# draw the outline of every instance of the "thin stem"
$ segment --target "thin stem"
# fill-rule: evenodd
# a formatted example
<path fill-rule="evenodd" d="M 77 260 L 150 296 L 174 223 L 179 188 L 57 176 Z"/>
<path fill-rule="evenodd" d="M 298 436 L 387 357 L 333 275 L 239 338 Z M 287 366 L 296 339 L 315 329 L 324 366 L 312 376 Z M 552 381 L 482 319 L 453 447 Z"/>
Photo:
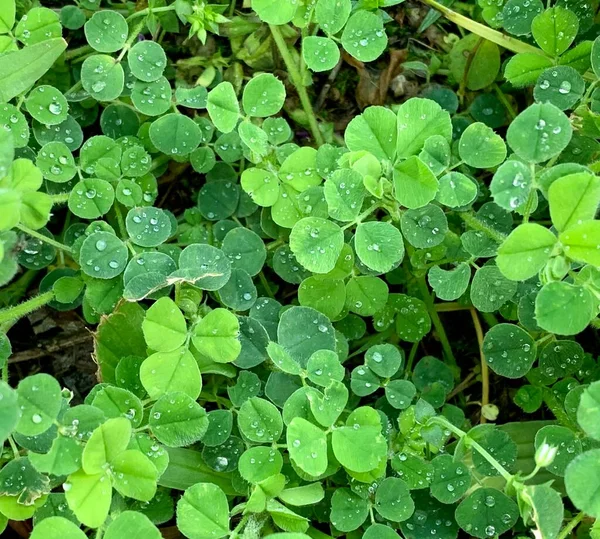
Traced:
<path fill-rule="evenodd" d="M 504 106 L 508 113 L 511 121 L 515 119 L 517 115 L 517 113 L 512 105 L 506 96 L 497 83 L 493 83 L 492 86 L 498 98 Z"/>
<path fill-rule="evenodd" d="M 457 364 L 448 338 L 445 329 L 436 309 L 432 298 L 425 281 L 425 277 L 421 277 L 417 279 L 418 285 L 422 298 L 426 305 L 431 319 L 439 338 L 445 356 L 451 362 L 452 366 Z"/>
<path fill-rule="evenodd" d="M 458 438 L 462 438 L 466 437 L 468 440 L 467 444 L 481 455 L 507 482 L 511 482 L 515 477 L 507 471 L 488 451 L 475 441 L 469 437 L 467 433 L 458 428 L 441 416 L 436 416 L 430 419 L 430 422 L 441 424 L 446 429 L 454 433 Z"/>
<path fill-rule="evenodd" d="M 172 11 L 175 10 L 175 4 L 170 4 L 172 5 L 162 7 L 150 8 L 146 8 L 140 11 L 136 12 L 131 15 L 126 19 L 128 22 L 133 19 L 142 16 L 144 16 L 155 13 Z"/>
<path fill-rule="evenodd" d="M 131 33 L 128 38 L 121 51 L 115 61 L 115 63 L 119 63 L 131 47 L 132 44 L 135 39 L 144 26 L 145 22 L 146 21 L 142 20 L 132 29 Z M 141 11 L 137 13 L 142 13 Z"/>
<path fill-rule="evenodd" d="M 410 376 L 412 372 L 412 366 L 417 353 L 420 342 L 414 342 L 409 353 L 408 359 L 406 364 L 405 373 L 405 377 L 407 380 Z"/>
<path fill-rule="evenodd" d="M 20 454 L 17 446 L 12 436 L 8 436 L 8 438 L 9 444 L 13 452 L 15 458 L 19 458 L 20 456 Z"/>
<path fill-rule="evenodd" d="M 558 535 L 556 539 L 566 539 L 580 522 L 582 521 L 585 516 L 585 512 L 581 512 L 575 516 L 561 531 Z"/>
<path fill-rule="evenodd" d="M 74 58 L 94 51 L 94 49 L 89 45 L 84 45 L 70 50 L 65 53 L 65 59 L 70 60 Z"/>
<path fill-rule="evenodd" d="M 259 278 L 262 285 L 266 292 L 270 298 L 275 299 L 274 293 L 273 292 L 262 270 L 259 274 Z"/>
<path fill-rule="evenodd" d="M 70 247 L 59 242 L 42 234 L 23 225 L 19 224 L 16 228 L 17 228 L 23 232 L 58 249 L 66 252 L 70 254 L 72 252 Z"/>
<path fill-rule="evenodd" d="M 50 195 L 51 200 L 53 205 L 62 204 L 68 202 L 70 193 L 66 192 L 68 193 L 62 193 Z"/>
<path fill-rule="evenodd" d="M 475 328 L 478 343 L 480 358 L 482 381 L 482 391 L 481 404 L 482 408 L 489 403 L 489 371 L 487 363 L 484 356 L 483 347 L 483 332 L 479 318 L 475 309 L 471 308 L 470 310 Z M 486 419 L 482 413 L 479 420 L 481 424 L 485 423 Z"/>
<path fill-rule="evenodd" d="M 301 102 L 303 108 L 306 114 L 311 132 L 315 141 L 319 146 L 324 144 L 324 139 L 319 129 L 316 117 L 313 110 L 308 94 L 302 80 L 300 72 L 292 57 L 285 41 L 278 26 L 269 24 L 270 29 L 280 54 L 285 64 L 292 82 L 295 87 Z"/>
<path fill-rule="evenodd" d="M 467 225 L 476 230 L 483 232 L 493 239 L 499 243 L 503 243 L 506 238 L 506 236 L 494 229 L 471 213 L 467 212 L 458 212 L 458 214 L 463 220 Z"/>
<path fill-rule="evenodd" d="M 490 28 L 458 13 L 444 6 L 435 0 L 421 0 L 421 2 L 434 8 L 441 12 L 450 21 L 467 30 L 504 48 L 516 53 L 531 53 L 543 56 L 547 55 L 540 49 Z"/>
<path fill-rule="evenodd" d="M 0 310 L 0 324 L 19 319 L 27 315 L 50 302 L 54 297 L 54 291 L 48 291 L 32 298 L 18 305 Z"/>

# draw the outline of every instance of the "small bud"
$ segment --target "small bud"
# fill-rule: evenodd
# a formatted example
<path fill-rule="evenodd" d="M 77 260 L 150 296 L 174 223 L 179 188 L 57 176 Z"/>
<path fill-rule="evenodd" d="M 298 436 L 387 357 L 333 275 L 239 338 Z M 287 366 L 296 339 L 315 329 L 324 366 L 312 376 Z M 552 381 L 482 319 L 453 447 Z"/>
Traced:
<path fill-rule="evenodd" d="M 550 465 L 554 460 L 558 451 L 558 447 L 551 446 L 544 441 L 540 447 L 536 450 L 535 457 L 535 461 L 537 466 L 542 467 L 546 467 Z"/>

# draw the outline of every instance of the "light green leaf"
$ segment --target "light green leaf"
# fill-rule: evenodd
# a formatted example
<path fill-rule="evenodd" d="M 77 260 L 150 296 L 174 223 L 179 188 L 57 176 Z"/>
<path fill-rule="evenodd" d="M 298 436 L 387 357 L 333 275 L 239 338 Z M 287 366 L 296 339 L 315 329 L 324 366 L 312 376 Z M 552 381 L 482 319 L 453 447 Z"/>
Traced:
<path fill-rule="evenodd" d="M 459 153 L 461 158 L 467 165 L 477 168 L 492 168 L 499 165 L 505 160 L 507 153 L 506 145 L 500 136 L 494 133 L 491 128 L 482 123 L 478 122 L 470 125 L 465 130 L 461 136 L 459 143 Z"/>
<path fill-rule="evenodd" d="M 232 132 L 237 123 L 239 116 L 239 104 L 233 87 L 230 82 L 224 81 L 215 86 L 208 94 L 207 101 L 207 110 L 216 128 L 225 133 Z"/>
<path fill-rule="evenodd" d="M 391 270 L 403 260 L 405 250 L 403 241 L 399 230 L 390 223 L 381 221 L 371 221 L 359 224 L 356 230 L 355 241 L 355 246 L 356 252 L 361 261 L 368 267 L 373 270 L 381 273 L 385 273 Z"/>
<path fill-rule="evenodd" d="M 132 430 L 130 421 L 124 418 L 114 418 L 107 421 L 94 430 L 83 451 L 82 462 L 83 470 L 89 475 L 105 473 L 106 465 L 112 463 L 119 454 L 126 450 L 130 441 Z"/>
<path fill-rule="evenodd" d="M 509 378 L 520 378 L 526 375 L 535 360 L 536 354 L 536 347 L 535 343 L 528 333 L 516 325 L 503 323 L 492 327 L 486 334 L 483 343 L 483 350 L 486 361 L 492 370 L 502 376 Z"/>
<path fill-rule="evenodd" d="M 340 227 L 334 223 L 325 219 L 316 217 L 307 217 L 297 222 L 294 226 L 290 235 L 290 247 L 299 262 L 310 271 L 323 274 L 333 270 L 344 243 L 343 233 Z"/>
<path fill-rule="evenodd" d="M 186 490 L 177 504 L 177 524 L 180 531 L 190 539 L 218 539 L 229 533 L 229 507 L 226 495 L 218 486 L 210 483 L 197 483 Z"/>
<path fill-rule="evenodd" d="M 290 457 L 301 470 L 312 476 L 319 476 L 326 471 L 328 462 L 327 455 L 327 442 L 325 434 L 322 430 L 311 423 L 300 417 L 295 417 L 288 426 L 286 436 L 288 449 Z"/>
<path fill-rule="evenodd" d="M 581 172 L 583 173 L 570 174 L 553 181 L 548 190 L 548 197 L 552 222 L 556 229 L 560 232 L 586 221 L 594 219 L 600 200 L 600 178 L 592 174 Z"/>
<path fill-rule="evenodd" d="M 423 207 L 434 199 L 439 187 L 438 180 L 430 169 L 417 156 L 413 156 L 395 165 L 393 173 L 395 198 L 402 205 L 412 209 Z"/>
<path fill-rule="evenodd" d="M 397 153 L 399 157 L 408 157 L 419 153 L 430 136 L 440 135 L 450 142 L 452 137 L 452 125 L 449 113 L 437 103 L 428 99 L 414 98 L 407 101 L 399 107 L 397 115 L 398 128 L 397 145 Z"/>
<path fill-rule="evenodd" d="M 146 342 L 151 349 L 161 352 L 169 352 L 178 348 L 183 345 L 187 337 L 187 325 L 183 315 L 173 300 L 167 297 L 163 297 L 156 301 L 146 312 L 145 318 L 142 324 L 142 328 Z"/>
<path fill-rule="evenodd" d="M 554 234 L 548 229 L 535 223 L 520 224 L 507 238 L 498 249 L 497 263 L 498 267 L 504 276 L 515 281 L 524 281 L 536 275 L 547 263 L 558 240 Z"/>
<path fill-rule="evenodd" d="M 142 364 L 140 370 L 140 379 L 150 398 L 155 399 L 174 391 L 180 391 L 188 395 L 195 400 L 199 396 L 202 386 L 202 382 L 198 364 L 194 357 L 185 346 L 181 348 L 166 352 L 158 352 L 149 356 Z"/>
<path fill-rule="evenodd" d="M 68 477 L 66 483 L 65 494 L 69 507 L 74 513 L 79 521 L 92 528 L 99 528 L 104 522 L 108 514 L 112 497 L 112 486 L 109 476 L 105 473 L 100 473 L 92 475 L 88 475 L 82 469 Z"/>

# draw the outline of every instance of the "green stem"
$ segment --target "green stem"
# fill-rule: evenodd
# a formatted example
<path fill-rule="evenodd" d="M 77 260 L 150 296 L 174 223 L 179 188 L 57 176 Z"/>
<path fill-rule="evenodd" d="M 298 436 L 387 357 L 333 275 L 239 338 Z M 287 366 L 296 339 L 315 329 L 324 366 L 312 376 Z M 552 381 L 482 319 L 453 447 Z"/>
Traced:
<path fill-rule="evenodd" d="M 269 24 L 271 32 L 280 54 L 285 64 L 292 82 L 295 87 L 301 102 L 303 108 L 306 114 L 311 132 L 315 141 L 319 146 L 324 144 L 324 139 L 319 129 L 316 117 L 313 110 L 308 94 L 302 80 L 300 72 L 292 57 L 285 41 L 278 26 Z"/>
<path fill-rule="evenodd" d="M 170 4 L 172 5 L 162 7 L 150 8 L 146 8 L 140 11 L 136 12 L 129 16 L 126 20 L 129 21 L 133 19 L 138 17 L 156 13 L 172 11 L 176 9 L 175 4 Z"/>
<path fill-rule="evenodd" d="M 413 343 L 407 361 L 405 371 L 405 379 L 409 379 L 412 373 L 412 368 L 420 342 L 421 341 Z"/>
<path fill-rule="evenodd" d="M 115 63 L 119 63 L 131 47 L 132 44 L 145 24 L 145 20 L 141 20 L 132 30 L 128 38 L 121 51 L 116 59 Z M 142 13 L 141 11 L 137 13 Z"/>
<path fill-rule="evenodd" d="M 582 521 L 585 516 L 585 512 L 581 512 L 573 518 L 561 531 L 558 535 L 556 539 L 566 539 L 580 522 Z"/>
<path fill-rule="evenodd" d="M 503 243 L 506 238 L 506 236 L 494 229 L 484 222 L 477 218 L 474 214 L 467 212 L 458 212 L 458 214 L 463 220 L 467 225 L 476 230 L 483 232 L 493 239 L 499 243 Z"/>
<path fill-rule="evenodd" d="M 19 224 L 16 228 L 29 235 L 30 236 L 40 240 L 58 249 L 66 252 L 70 254 L 72 252 L 70 247 L 59 242 L 42 234 L 23 225 Z"/>
<path fill-rule="evenodd" d="M 62 204 L 68 202 L 70 193 L 66 192 L 68 193 L 62 193 L 50 195 L 52 202 L 53 205 Z"/>
<path fill-rule="evenodd" d="M 19 319 L 44 306 L 54 298 L 54 291 L 48 291 L 32 298 L 18 305 L 0 310 L 0 324 Z"/>
<path fill-rule="evenodd" d="M 425 277 L 419 277 L 417 280 L 418 287 L 421 294 L 422 298 L 426 305 L 431 319 L 439 338 L 445 356 L 455 367 L 457 364 L 456 360 L 452 351 L 450 343 L 441 320 L 435 307 L 434 302 L 428 289 L 425 281 Z"/>
<path fill-rule="evenodd" d="M 448 430 L 452 432 L 459 438 L 467 438 L 468 442 L 467 443 L 471 448 L 476 450 L 507 482 L 512 482 L 514 476 L 507 471 L 488 451 L 475 441 L 469 437 L 467 433 L 456 427 L 446 419 L 440 416 L 436 416 L 430 419 L 430 422 L 439 424 Z"/>
<path fill-rule="evenodd" d="M 458 13 L 444 6 L 435 0 L 421 0 L 421 2 L 434 8 L 441 12 L 447 19 L 461 27 L 510 51 L 517 53 L 529 53 L 546 56 L 544 52 L 540 49 L 490 28 Z"/>
<path fill-rule="evenodd" d="M 65 59 L 69 60 L 74 58 L 94 51 L 92 47 L 89 45 L 85 45 L 70 50 L 65 53 Z"/>

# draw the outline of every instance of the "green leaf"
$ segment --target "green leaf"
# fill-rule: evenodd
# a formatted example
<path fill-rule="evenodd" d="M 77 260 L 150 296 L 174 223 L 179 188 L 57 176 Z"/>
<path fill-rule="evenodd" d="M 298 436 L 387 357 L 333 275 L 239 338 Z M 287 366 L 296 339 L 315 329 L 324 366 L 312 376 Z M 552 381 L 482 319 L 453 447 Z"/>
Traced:
<path fill-rule="evenodd" d="M 294 375 L 300 375 L 302 371 L 300 366 L 288 353 L 282 346 L 274 342 L 268 342 L 267 351 L 269 357 L 275 366 L 283 372 Z"/>
<path fill-rule="evenodd" d="M 338 46 L 332 39 L 326 37 L 308 36 L 302 40 L 302 56 L 308 68 L 316 72 L 321 72 L 333 69 L 338 63 L 340 58 L 340 54 Z"/>
<path fill-rule="evenodd" d="M 316 504 L 324 498 L 325 494 L 323 488 L 320 483 L 316 482 L 297 487 L 287 488 L 279 494 L 279 498 L 286 504 L 296 506 L 306 506 Z"/>
<path fill-rule="evenodd" d="M 600 440 L 600 382 L 595 382 L 588 386 L 582 394 L 577 411 L 577 421 L 587 435 L 596 440 Z"/>
<path fill-rule="evenodd" d="M 275 115 L 282 109 L 285 99 L 286 94 L 284 85 L 278 78 L 269 73 L 263 73 L 254 77 L 248 82 L 244 88 L 242 99 L 243 107 L 246 114 L 252 117 L 264 118 Z"/>
<path fill-rule="evenodd" d="M 54 87 L 47 85 L 41 85 L 32 90 L 27 97 L 25 104 L 28 112 L 38 121 L 46 125 L 56 125 L 61 123 L 67 119 L 68 111 L 68 104 L 66 99 L 62 93 Z"/>
<path fill-rule="evenodd" d="M 387 284 L 381 279 L 377 277 L 366 276 L 352 277 L 347 283 L 346 288 L 346 307 L 351 311 L 362 316 L 371 316 L 382 310 L 385 306 L 388 296 L 389 289 Z"/>
<path fill-rule="evenodd" d="M 151 349 L 161 352 L 170 352 L 182 346 L 186 340 L 187 336 L 187 325 L 183 315 L 173 300 L 167 297 L 163 297 L 156 301 L 146 312 L 145 320 L 142 324 L 142 328 L 146 342 Z"/>
<path fill-rule="evenodd" d="M 351 15 L 344 28 L 341 38 L 343 48 L 353 57 L 362 62 L 369 62 L 378 58 L 383 52 L 387 46 L 388 42 L 387 36 L 381 18 L 371 12 L 364 10 L 360 10 Z"/>
<path fill-rule="evenodd" d="M 334 267 L 344 243 L 343 233 L 340 227 L 334 223 L 325 219 L 316 217 L 307 217 L 297 222 L 294 226 L 290 235 L 290 247 L 299 262 L 310 271 L 323 274 L 331 271 Z"/>
<path fill-rule="evenodd" d="M 402 205 L 412 209 L 423 207 L 434 199 L 438 191 L 439 185 L 436 177 L 423 161 L 416 156 L 412 156 L 394 166 L 393 176 L 394 184 L 395 198 Z"/>
<path fill-rule="evenodd" d="M 260 443 L 275 442 L 280 438 L 283 428 L 283 424 L 280 413 L 274 405 L 263 399 L 256 397 L 252 397 L 245 402 L 240 408 L 238 416 L 238 424 L 240 431 L 248 440 Z"/>
<path fill-rule="evenodd" d="M 298 3 L 291 0 L 279 1 L 281 0 L 255 0 L 252 8 L 259 16 L 261 20 L 269 24 L 278 25 L 282 25 L 291 21 L 294 17 L 298 8 Z"/>
<path fill-rule="evenodd" d="M 55 422 L 61 407 L 61 389 L 57 381 L 51 376 L 47 374 L 37 374 L 23 379 L 17 387 L 18 404 L 21 414 L 15 430 L 19 433 L 28 436 L 35 436 L 47 430 Z"/>
<path fill-rule="evenodd" d="M 166 352 L 158 352 L 149 356 L 142 364 L 140 370 L 140 379 L 150 398 L 155 399 L 174 391 L 180 391 L 188 395 L 195 400 L 199 396 L 202 386 L 202 382 L 198 364 L 193 356 L 185 346 L 181 348 Z"/>
<path fill-rule="evenodd" d="M 152 432 L 160 442 L 169 447 L 180 447 L 189 445 L 200 440 L 207 431 L 209 422 L 205 411 L 201 406 L 185 393 L 175 392 L 160 397 L 150 410 L 149 422 Z"/>
<path fill-rule="evenodd" d="M 479 488 L 470 494 L 456 509 L 456 521 L 461 528 L 469 534 L 480 539 L 484 539 L 502 534 L 512 528 L 517 521 L 519 514 L 518 506 L 513 500 L 497 489 L 491 488 Z"/>
<path fill-rule="evenodd" d="M 356 230 L 355 241 L 355 246 L 356 252 L 361 261 L 369 268 L 380 273 L 385 273 L 390 271 L 402 261 L 405 250 L 403 241 L 399 230 L 390 223 L 378 221 L 371 221 L 364 223 L 360 223 Z"/>
<path fill-rule="evenodd" d="M 579 26 L 579 21 L 577 16 L 572 11 L 556 6 L 545 10 L 534 18 L 531 25 L 531 29 L 533 36 L 540 48 L 550 56 L 557 57 L 564 53 L 570 46 L 578 34 Z"/>
<path fill-rule="evenodd" d="M 533 85 L 544 70 L 553 66 L 552 60 L 545 56 L 533 53 L 520 53 L 511 57 L 505 67 L 504 74 L 507 80 L 516 87 L 523 87 Z"/>
<path fill-rule="evenodd" d="M 84 472 L 90 475 L 104 473 L 107 464 L 114 462 L 117 456 L 127 449 L 130 441 L 132 431 L 130 421 L 124 418 L 114 418 L 107 421 L 94 430 L 84 449 L 82 459 L 82 465 Z"/>
<path fill-rule="evenodd" d="M 345 374 L 345 369 L 341 364 L 338 356 L 333 350 L 318 350 L 311 355 L 308 361 L 306 368 L 309 380 L 315 384 L 322 387 L 326 387 L 333 381 L 342 381 Z"/>
<path fill-rule="evenodd" d="M 419 153 L 430 136 L 440 135 L 450 142 L 452 138 L 452 125 L 449 113 L 434 101 L 428 99 L 414 98 L 407 101 L 398 108 L 397 118 L 398 124 L 397 151 L 398 157 L 409 157 Z"/>
<path fill-rule="evenodd" d="M 595 266 L 600 266 L 600 221 L 595 220 L 593 221 L 587 221 L 571 227 L 560 234 L 559 240 L 564 247 L 565 254 L 570 258 L 577 261 L 591 264 Z"/>
<path fill-rule="evenodd" d="M 152 122 L 149 132 L 150 139 L 156 148 L 163 153 L 170 155 L 187 155 L 193 151 L 200 144 L 202 136 L 198 124 L 185 115 L 176 113 L 167 114 Z"/>
<path fill-rule="evenodd" d="M 167 64 L 167 59 L 164 50 L 160 44 L 154 41 L 148 40 L 143 40 L 134 44 L 127 54 L 127 61 L 132 74 L 138 79 L 145 82 L 150 82 L 160 79 Z"/>
<path fill-rule="evenodd" d="M 448 221 L 442 209 L 434 205 L 430 204 L 421 208 L 408 210 L 402 214 L 401 221 L 401 226 L 404 237 L 408 240 L 411 245 L 418 248 L 431 248 L 443 242 L 448 230 Z"/>
<path fill-rule="evenodd" d="M 499 206 L 508 211 L 512 211 L 525 205 L 529 197 L 533 182 L 531 168 L 519 161 L 513 160 L 509 160 L 499 167 L 494 176 L 490 185 L 490 190 L 495 203 Z"/>
<path fill-rule="evenodd" d="M 239 104 L 233 87 L 230 82 L 221 82 L 208 93 L 207 102 L 207 109 L 210 117 L 216 128 L 225 133 L 232 132 L 237 123 L 239 116 Z"/>
<path fill-rule="evenodd" d="M 524 281 L 536 275 L 547 263 L 558 240 L 550 230 L 540 225 L 533 223 L 520 224 L 507 238 L 498 249 L 497 263 L 498 267 L 504 276 L 514 281 Z"/>
<path fill-rule="evenodd" d="M 387 344 L 372 345 L 365 354 L 365 365 L 376 374 L 383 378 L 392 378 L 399 370 L 403 361 L 403 355 L 402 350 L 391 344 Z"/>
<path fill-rule="evenodd" d="M 66 41 L 61 38 L 52 38 L 29 46 L 17 51 L 4 53 L 0 59 L 0 102 L 5 103 L 28 89 L 50 69 L 58 57 L 63 53 L 67 46 Z"/>
<path fill-rule="evenodd" d="M 533 104 L 521 113 L 517 117 L 511 124 L 507 132 L 507 142 L 516 154 L 524 160 L 531 163 L 540 163 L 548 160 L 560 154 L 568 145 L 572 137 L 573 129 L 566 115 L 551 103 Z"/>
<path fill-rule="evenodd" d="M 104 180 L 93 178 L 89 178 L 80 181 L 75 185 L 69 196 L 68 206 L 70 211 L 77 216 L 86 219 L 95 219 L 104 215 L 109 211 L 113 204 L 115 198 L 114 189 L 110 183 Z"/>
<path fill-rule="evenodd" d="M 332 434 L 332 447 L 335 455 L 341 465 L 353 472 L 368 472 L 376 468 L 382 459 L 386 458 L 387 444 L 381 433 L 381 425 L 379 416 L 374 409 L 367 407 L 362 407 L 354 410 L 346 420 L 346 426 L 336 428 Z"/>
<path fill-rule="evenodd" d="M 65 476 L 75 472 L 81 468 L 82 454 L 83 448 L 77 439 L 68 437 L 58 436 L 53 442 L 49 452 L 41 454 L 31 452 L 28 457 L 31 463 L 38 472 L 60 476 Z"/>
<path fill-rule="evenodd" d="M 458 172 L 450 172 L 439 179 L 439 189 L 436 195 L 436 200 L 442 204 L 451 208 L 456 208 L 467 205 L 473 202 L 477 196 L 478 190 L 476 183 L 466 176 Z"/>
<path fill-rule="evenodd" d="M 57 516 L 53 516 L 44 519 L 36 524 L 30 536 L 31 539 L 84 539 L 87 537 L 83 531 L 71 521 L 65 518 Z"/>
<path fill-rule="evenodd" d="M 112 460 L 111 465 L 114 471 L 113 479 L 115 490 L 123 496 L 145 502 L 149 502 L 155 496 L 157 485 L 157 469 L 150 459 L 144 454 L 136 450 L 131 449 L 123 452 L 118 455 Z"/>
<path fill-rule="evenodd" d="M 555 490 L 547 484 L 545 485 L 535 485 L 527 486 L 520 496 L 526 499 L 533 510 L 531 517 L 535 523 L 542 537 L 554 538 L 558 537 L 564 518 L 564 508 L 560 493 Z"/>
<path fill-rule="evenodd" d="M 14 25 L 15 21 L 15 16 L 16 8 L 14 0 L 3 0 L 0 4 L 0 10 L 2 14 L 0 17 L 0 34 L 4 34 L 9 33 L 12 29 Z"/>
<path fill-rule="evenodd" d="M 186 490 L 177 504 L 177 524 L 180 531 L 187 537 L 191 539 L 218 539 L 229 533 L 229 506 L 225 493 L 216 485 L 209 483 L 197 483 Z"/>
<path fill-rule="evenodd" d="M 548 197 L 552 222 L 556 229 L 560 232 L 586 221 L 594 219 L 600 200 L 600 178 L 585 172 L 570 174 L 559 178 L 551 184 L 548 190 Z"/>
<path fill-rule="evenodd" d="M 340 169 L 333 172 L 326 180 L 324 186 L 324 192 L 329 211 L 329 216 L 335 220 L 348 222 L 355 220 L 361 210 L 366 191 L 363 184 L 363 178 L 361 174 L 351 169 Z"/>
<path fill-rule="evenodd" d="M 509 280 L 503 275 L 497 266 L 488 265 L 482 267 L 477 270 L 473 278 L 471 286 L 470 296 L 474 306 L 481 312 L 492 312 L 498 309 L 515 295 L 517 288 L 517 283 Z"/>
<path fill-rule="evenodd" d="M 140 537 L 148 539 L 161 539 L 161 534 L 158 529 L 147 516 L 139 512 L 129 511 L 123 511 L 107 527 L 104 535 L 105 539 L 121 539 L 125 537 L 135 538 Z"/>
<path fill-rule="evenodd" d="M 393 309 L 397 312 L 396 319 L 396 332 L 401 339 L 408 342 L 419 342 L 424 336 L 428 334 L 431 328 L 431 320 L 427 310 L 426 304 L 420 299 L 406 295 L 401 294 L 397 294 L 393 303 Z"/>
<path fill-rule="evenodd" d="M 566 110 L 574 107 L 577 102 L 582 98 L 585 92 L 585 82 L 583 78 L 574 68 L 567 66 L 557 66 L 546 70 L 541 74 L 537 81 L 534 91 L 534 97 L 537 102 L 548 102 L 555 106 L 561 110 Z"/>
<path fill-rule="evenodd" d="M 462 462 L 457 462 L 449 455 L 440 455 L 432 460 L 434 473 L 430 488 L 432 496 L 441 502 L 447 504 L 451 504 L 457 502 L 467 492 L 471 485 L 471 476 L 468 468 Z"/>
<path fill-rule="evenodd" d="M 228 363 L 234 361 L 240 353 L 241 349 L 241 344 L 238 338 L 239 334 L 239 322 L 236 316 L 225 309 L 217 308 L 207 314 L 197 325 L 194 330 L 194 335 L 192 339 L 194 345 L 199 352 L 214 361 L 221 363 Z"/>
<path fill-rule="evenodd" d="M 468 287 L 471 275 L 470 267 L 466 262 L 461 262 L 454 268 L 450 270 L 444 270 L 438 266 L 434 266 L 429 270 L 428 277 L 428 281 L 431 287 L 439 298 L 446 301 L 452 301 L 457 299 L 465 293 Z"/>
<path fill-rule="evenodd" d="M 375 494 L 375 509 L 384 519 L 396 522 L 401 522 L 407 520 L 413 514 L 415 507 L 408 488 L 407 484 L 401 479 L 393 477 L 388 477 L 380 483 Z"/>
<path fill-rule="evenodd" d="M 379 159 L 392 161 L 395 157 L 396 153 L 397 122 L 396 115 L 389 109 L 379 106 L 372 106 L 364 110 L 363 113 L 353 118 L 348 125 L 344 133 L 344 139 L 348 148 L 352 151 L 366 150 Z"/>
<path fill-rule="evenodd" d="M 86 238 L 81 246 L 80 255 L 80 262 L 83 272 L 90 276 L 102 279 L 111 279 L 122 273 L 126 266 L 128 258 L 128 250 L 124 243 L 113 234 L 109 232 L 95 232 Z"/>
<path fill-rule="evenodd" d="M 99 101 L 111 101 L 117 99 L 122 92 L 124 87 L 124 72 L 121 64 L 116 62 L 110 55 L 99 54 L 87 57 L 84 61 L 81 68 L 81 82 L 84 89 L 95 99 Z"/>
<path fill-rule="evenodd" d="M 318 0 L 316 4 L 315 11 L 316 19 L 322 29 L 330 36 L 338 33 L 345 25 L 352 10 L 351 0 Z"/>
<path fill-rule="evenodd" d="M 79 471 L 69 476 L 66 481 L 65 494 L 69 507 L 74 513 L 79 521 L 85 525 L 94 528 L 100 527 L 104 522 L 108 514 L 112 497 L 112 488 L 110 480 L 106 473 L 100 473 L 92 475 L 87 474 L 82 470 Z"/>
<path fill-rule="evenodd" d="M 526 375 L 535 360 L 536 354 L 536 344 L 527 332 L 515 325 L 502 323 L 491 328 L 484 337 L 483 350 L 486 361 L 492 370 L 502 376 L 509 378 L 519 378 Z"/>
<path fill-rule="evenodd" d="M 344 307 L 346 298 L 346 291 L 343 280 L 339 279 L 325 279 L 320 276 L 315 276 L 307 278 L 301 283 L 298 289 L 298 300 L 300 305 L 314 308 L 329 318 L 334 320 L 341 313 Z"/>
<path fill-rule="evenodd" d="M 368 502 L 349 489 L 345 488 L 339 488 L 335 490 L 331 499 L 331 511 L 330 515 L 331 523 L 336 529 L 342 532 L 350 532 L 357 529 L 366 520 L 369 510 Z"/>
<path fill-rule="evenodd" d="M 526 35 L 531 32 L 532 22 L 535 17 L 543 11 L 544 6 L 541 0 L 508 0 L 503 9 L 502 14 L 502 18 L 504 29 L 511 34 L 519 36 Z"/>
<path fill-rule="evenodd" d="M 459 143 L 459 153 L 461 158 L 467 165 L 477 168 L 492 168 L 499 165 L 505 160 L 507 153 L 506 145 L 500 136 L 494 133 L 492 129 L 484 124 L 479 122 L 470 125 L 462 134 Z"/>
<path fill-rule="evenodd" d="M 575 458 L 568 466 L 565 473 L 565 484 L 568 495 L 576 508 L 595 518 L 600 518 L 600 498 L 598 495 L 600 488 L 600 471 L 597 465 L 600 454 L 600 449 L 594 449 L 583 453 Z"/>
<path fill-rule="evenodd" d="M 327 452 L 327 442 L 325 434 L 322 430 L 311 423 L 300 417 L 295 417 L 288 426 L 286 436 L 288 450 L 290 457 L 301 470 L 310 475 L 316 477 L 322 475 L 326 471 L 328 463 Z"/>
<path fill-rule="evenodd" d="M 84 30 L 86 39 L 92 48 L 100 52 L 107 53 L 115 52 L 119 50 L 124 46 L 129 32 L 128 25 L 124 17 L 120 14 L 114 11 L 108 10 L 103 10 L 94 14 L 85 24 Z"/>
<path fill-rule="evenodd" d="M 247 481 L 251 483 L 258 483 L 272 476 L 280 473 L 283 465 L 283 459 L 280 452 L 272 447 L 256 446 L 248 449 L 243 453 L 238 462 L 238 469 L 242 477 Z"/>

